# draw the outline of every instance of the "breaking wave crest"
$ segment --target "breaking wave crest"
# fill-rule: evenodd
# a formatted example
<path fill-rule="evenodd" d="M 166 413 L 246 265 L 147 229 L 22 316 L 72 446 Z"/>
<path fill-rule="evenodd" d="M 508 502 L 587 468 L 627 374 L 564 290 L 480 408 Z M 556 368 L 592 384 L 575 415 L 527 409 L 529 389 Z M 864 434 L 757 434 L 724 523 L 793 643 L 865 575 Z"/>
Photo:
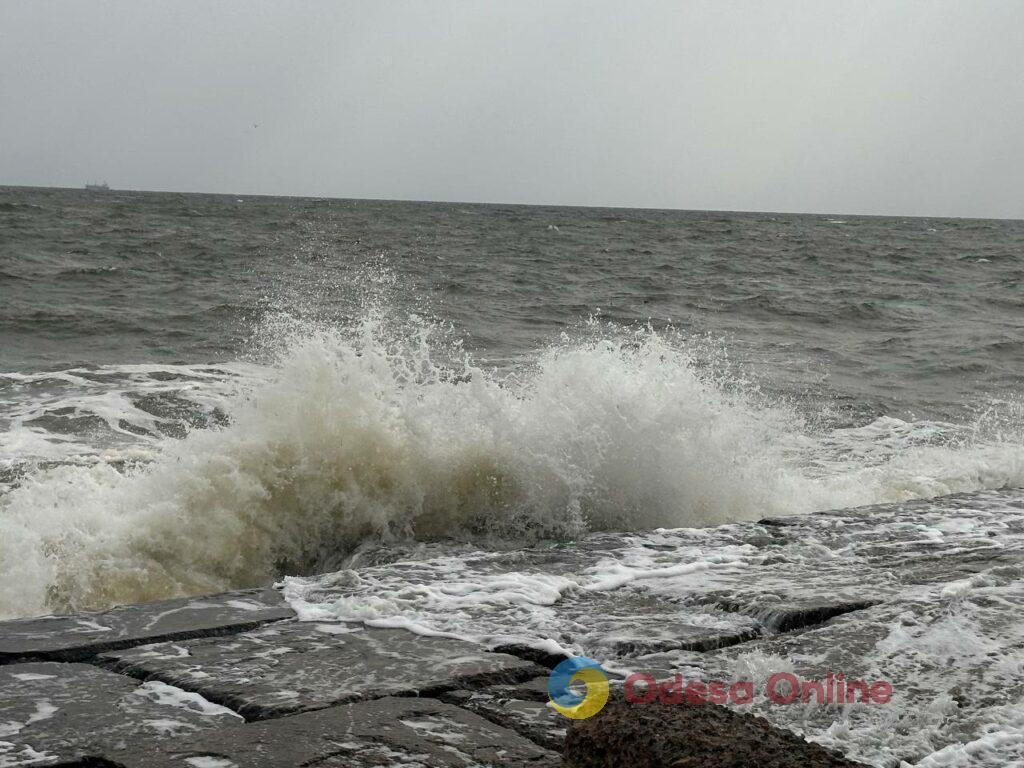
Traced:
<path fill-rule="evenodd" d="M 648 329 L 625 331 L 594 326 L 584 339 L 563 339 L 514 372 L 499 373 L 473 361 L 440 327 L 416 320 L 397 324 L 371 311 L 351 329 L 291 324 L 276 333 L 281 353 L 239 392 L 223 396 L 227 422 L 156 440 L 153 460 L 131 466 L 64 464 L 30 473 L 0 501 L 0 617 L 82 609 L 262 584 L 273 578 L 335 567 L 367 537 L 423 540 L 459 537 L 508 541 L 577 536 L 589 530 L 690 526 L 1024 484 L 1024 450 L 1018 436 L 986 439 L 949 425 L 882 419 L 862 428 L 815 434 L 791 408 L 769 401 L 709 357 L 707 347 Z"/>

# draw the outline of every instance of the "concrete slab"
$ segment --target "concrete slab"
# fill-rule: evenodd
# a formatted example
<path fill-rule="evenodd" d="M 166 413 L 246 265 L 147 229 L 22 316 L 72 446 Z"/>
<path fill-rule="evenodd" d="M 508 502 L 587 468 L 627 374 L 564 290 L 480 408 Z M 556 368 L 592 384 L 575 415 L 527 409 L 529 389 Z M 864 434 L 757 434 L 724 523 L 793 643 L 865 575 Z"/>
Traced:
<path fill-rule="evenodd" d="M 459 690 L 439 695 L 441 699 L 471 711 L 494 723 L 510 728 L 531 741 L 553 751 L 561 753 L 569 720 L 558 713 L 548 705 L 548 677 L 544 676 L 519 684 L 489 686 L 476 690 Z"/>
<path fill-rule="evenodd" d="M 0 622 L 0 664 L 29 660 L 80 661 L 102 652 L 152 642 L 225 634 L 253 628 L 269 622 L 293 617 L 294 613 L 275 589 L 267 588 L 223 593 L 206 597 L 178 599 L 153 603 L 123 606 L 99 613 L 41 617 Z"/>
<path fill-rule="evenodd" d="M 401 766 L 408 768 L 551 768 L 562 765 L 560 756 L 466 710 L 430 698 L 385 698 L 248 724 L 240 728 L 180 741 L 173 752 L 153 755 L 138 753 L 124 756 L 121 762 L 127 768 L 295 768 L 314 765 L 320 768 L 374 768 Z"/>
<path fill-rule="evenodd" d="M 98 660 L 117 671 L 143 679 L 157 679 L 201 694 L 206 698 L 229 707 L 250 720 L 271 718 L 362 699 L 396 695 L 430 695 L 439 691 L 491 683 L 513 682 L 537 676 L 546 671 L 533 663 L 509 655 L 490 652 L 474 644 L 446 638 L 420 636 L 401 629 L 370 629 L 351 625 L 283 622 L 229 637 L 149 645 L 102 654 Z"/>
<path fill-rule="evenodd" d="M 155 751 L 174 740 L 206 730 L 228 733 L 244 723 L 240 717 L 193 694 L 157 682 L 141 684 L 136 680 L 86 664 L 45 662 L 8 665 L 0 668 L 0 766 L 73 764 L 78 761 L 103 758 L 115 761 L 125 749 Z"/>

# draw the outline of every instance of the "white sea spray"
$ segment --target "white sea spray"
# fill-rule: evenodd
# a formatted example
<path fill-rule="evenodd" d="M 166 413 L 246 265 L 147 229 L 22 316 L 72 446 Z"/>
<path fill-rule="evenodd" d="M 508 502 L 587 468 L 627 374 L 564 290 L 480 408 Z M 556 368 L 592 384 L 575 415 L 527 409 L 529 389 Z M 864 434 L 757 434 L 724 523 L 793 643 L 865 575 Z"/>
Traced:
<path fill-rule="evenodd" d="M 88 608 L 265 583 L 276 576 L 328 569 L 365 538 L 434 540 L 448 537 L 526 541 L 542 537 L 573 537 L 590 530 L 693 526 L 1024 483 L 1024 449 L 1018 441 L 920 439 L 947 426 L 883 419 L 861 429 L 815 434 L 791 408 L 772 403 L 710 358 L 706 344 L 645 327 L 625 329 L 596 324 L 583 337 L 563 337 L 516 371 L 500 373 L 475 361 L 439 326 L 415 317 L 400 321 L 373 307 L 349 328 L 290 321 L 268 325 L 279 352 L 272 364 L 246 367 L 244 383 L 222 388 L 216 404 L 226 415 L 225 423 L 193 430 L 184 438 L 148 437 L 149 462 L 120 466 L 115 463 L 62 464 L 30 474 L 0 500 L 0 616 Z"/>

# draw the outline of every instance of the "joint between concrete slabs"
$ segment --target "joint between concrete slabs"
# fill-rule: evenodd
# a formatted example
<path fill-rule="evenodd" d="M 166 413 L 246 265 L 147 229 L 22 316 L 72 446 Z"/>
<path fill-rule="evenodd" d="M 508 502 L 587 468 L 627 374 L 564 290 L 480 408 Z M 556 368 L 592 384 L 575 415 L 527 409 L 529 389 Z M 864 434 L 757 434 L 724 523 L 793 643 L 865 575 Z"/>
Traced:
<path fill-rule="evenodd" d="M 96 661 L 96 657 L 107 652 L 123 650 L 149 644 L 229 636 L 260 628 L 286 619 L 257 620 L 250 623 L 173 633 L 145 639 L 129 638 L 113 641 L 108 644 L 97 644 L 86 647 L 26 653 L 18 655 L 0 653 L 0 666 L 11 664 L 42 662 L 71 663 L 87 663 L 103 666 Z"/>

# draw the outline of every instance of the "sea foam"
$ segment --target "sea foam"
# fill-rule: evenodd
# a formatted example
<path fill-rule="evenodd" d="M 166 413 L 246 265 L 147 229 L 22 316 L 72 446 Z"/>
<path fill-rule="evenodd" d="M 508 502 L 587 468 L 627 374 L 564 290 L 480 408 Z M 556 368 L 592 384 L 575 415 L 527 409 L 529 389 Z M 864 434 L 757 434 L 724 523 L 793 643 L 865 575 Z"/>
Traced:
<path fill-rule="evenodd" d="M 884 419 L 859 429 L 815 434 L 790 407 L 774 404 L 709 359 L 704 345 L 646 328 L 626 330 L 597 327 L 581 338 L 565 337 L 513 372 L 499 373 L 475 361 L 434 324 L 414 319 L 398 323 L 372 310 L 348 328 L 296 323 L 277 333 L 279 356 L 219 403 L 228 423 L 152 442 L 153 460 L 126 468 L 102 461 L 87 466 L 67 464 L 32 472 L 0 500 L 0 617 L 82 609 L 267 583 L 275 577 L 331 569 L 366 538 L 436 540 L 452 537 L 513 542 L 545 537 L 570 538 L 591 530 L 693 526 L 1024 483 L 1024 450 L 1018 440 L 917 440 L 938 427 Z"/>

